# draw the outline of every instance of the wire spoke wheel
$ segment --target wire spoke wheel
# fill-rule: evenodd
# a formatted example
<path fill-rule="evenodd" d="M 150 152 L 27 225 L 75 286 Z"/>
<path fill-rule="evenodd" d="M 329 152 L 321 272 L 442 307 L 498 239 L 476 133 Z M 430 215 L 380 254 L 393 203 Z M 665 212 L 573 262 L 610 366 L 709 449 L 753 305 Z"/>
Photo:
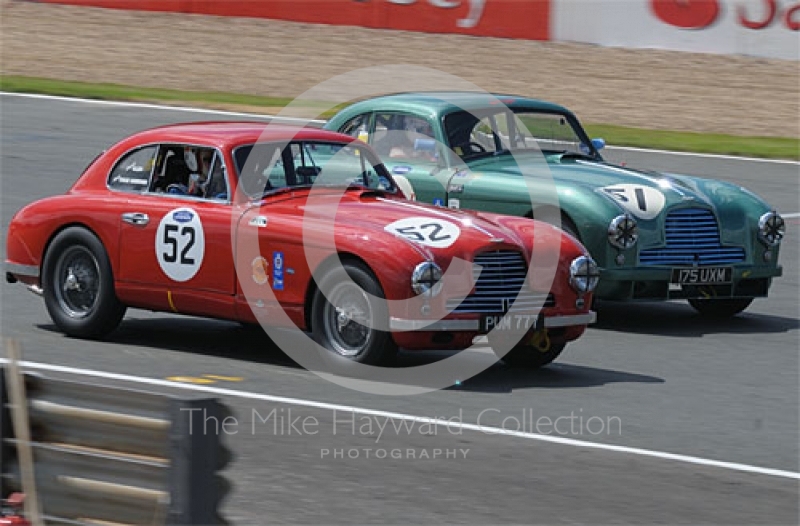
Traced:
<path fill-rule="evenodd" d="M 105 247 L 95 235 L 82 227 L 68 227 L 56 235 L 45 255 L 42 271 L 42 283 L 45 305 L 56 326 L 71 337 L 101 338 L 116 328 L 124 316 L 127 307 L 116 297 L 112 268 Z"/>
<path fill-rule="evenodd" d="M 99 265 L 93 254 L 86 248 L 82 246 L 72 246 L 59 257 L 56 264 L 55 275 L 56 281 L 55 292 L 60 306 L 71 318 L 83 318 L 88 316 L 96 309 L 100 288 L 100 274 Z"/>
<path fill-rule="evenodd" d="M 347 357 L 356 357 L 363 353 L 368 346 L 372 332 L 371 326 L 373 318 L 372 307 L 366 294 L 361 288 L 352 283 L 342 283 L 333 288 L 323 313 L 324 330 L 334 352 Z"/>

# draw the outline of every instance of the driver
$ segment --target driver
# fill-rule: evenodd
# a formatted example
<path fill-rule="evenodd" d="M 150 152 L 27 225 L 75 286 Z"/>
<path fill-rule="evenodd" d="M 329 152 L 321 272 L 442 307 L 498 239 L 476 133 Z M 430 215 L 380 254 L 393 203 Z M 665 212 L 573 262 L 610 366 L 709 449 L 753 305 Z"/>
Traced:
<path fill-rule="evenodd" d="M 415 117 L 394 115 L 391 119 L 387 128 L 386 136 L 375 144 L 376 151 L 381 155 L 385 155 L 392 158 L 419 159 L 425 161 L 435 161 L 437 157 L 436 143 L 431 125 L 423 119 Z"/>
<path fill-rule="evenodd" d="M 199 196 L 203 197 L 206 193 L 206 188 L 209 178 L 209 171 L 213 155 L 213 151 L 209 149 L 198 149 L 186 155 L 187 165 L 192 171 L 189 178 L 189 183 L 187 191 L 187 195 Z M 190 156 L 195 161 L 190 164 L 189 160 Z"/>

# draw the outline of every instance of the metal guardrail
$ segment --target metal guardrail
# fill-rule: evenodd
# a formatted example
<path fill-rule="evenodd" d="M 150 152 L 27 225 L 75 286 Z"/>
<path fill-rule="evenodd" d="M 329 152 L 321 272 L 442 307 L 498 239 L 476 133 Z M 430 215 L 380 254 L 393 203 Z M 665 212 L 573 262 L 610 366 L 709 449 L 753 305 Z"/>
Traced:
<path fill-rule="evenodd" d="M 222 421 L 231 412 L 215 399 L 184 399 L 148 392 L 24 374 L 24 383 L 30 427 L 30 438 L 35 486 L 45 524 L 95 524 L 100 521 L 121 524 L 226 524 L 218 514 L 219 503 L 229 491 L 230 484 L 217 474 L 229 461 L 231 454 L 222 444 L 215 425 L 204 426 L 204 422 Z M 6 374 L 0 374 L 0 451 L 0 496 L 5 499 L 10 493 L 23 491 L 23 472 L 17 451 L 22 441 L 14 437 L 11 414 L 17 410 L 9 401 Z"/>

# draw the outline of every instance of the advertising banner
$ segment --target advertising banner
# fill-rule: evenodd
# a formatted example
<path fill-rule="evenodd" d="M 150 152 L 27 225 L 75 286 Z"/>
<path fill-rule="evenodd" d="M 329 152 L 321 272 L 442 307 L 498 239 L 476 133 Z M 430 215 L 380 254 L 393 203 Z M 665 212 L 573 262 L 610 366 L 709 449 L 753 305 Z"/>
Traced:
<path fill-rule="evenodd" d="M 622 0 L 600 1 L 576 0 L 552 0 L 552 40 L 582 42 L 610 46 L 637 48 L 657 48 L 673 50 L 725 54 L 738 54 L 771 58 L 800 60 L 800 0 Z"/>
<path fill-rule="evenodd" d="M 229 16 L 255 17 L 299 22 L 440 33 L 459 33 L 472 35 L 537 40 L 549 40 L 550 0 L 39 0 L 44 2 L 124 9 L 190 13 Z"/>

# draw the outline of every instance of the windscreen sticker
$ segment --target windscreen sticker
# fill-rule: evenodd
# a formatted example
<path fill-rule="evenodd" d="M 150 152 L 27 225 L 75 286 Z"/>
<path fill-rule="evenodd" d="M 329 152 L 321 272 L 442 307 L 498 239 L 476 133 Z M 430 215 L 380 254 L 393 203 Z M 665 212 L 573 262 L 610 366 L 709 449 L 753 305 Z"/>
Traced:
<path fill-rule="evenodd" d="M 636 217 L 647 220 L 657 217 L 663 209 L 665 205 L 665 196 L 661 191 L 655 188 L 647 186 L 632 184 L 618 184 L 605 187 L 599 189 L 609 196 L 626 211 Z"/>
<path fill-rule="evenodd" d="M 203 227 L 199 216 L 196 211 L 190 208 L 179 208 L 168 212 L 162 219 L 157 230 L 155 247 L 157 260 L 163 272 L 173 281 L 184 282 L 193 278 L 199 270 L 203 261 L 205 248 Z"/>
<path fill-rule="evenodd" d="M 440 219 L 428 217 L 411 217 L 396 221 L 386 226 L 385 231 L 404 238 L 419 244 L 435 248 L 446 248 L 452 245 L 459 238 L 461 231 L 459 227 L 454 223 Z"/>
<path fill-rule="evenodd" d="M 407 165 L 397 165 L 399 166 L 395 166 L 392 170 L 392 173 L 399 175 L 403 175 L 407 174 L 412 171 L 412 167 Z"/>

